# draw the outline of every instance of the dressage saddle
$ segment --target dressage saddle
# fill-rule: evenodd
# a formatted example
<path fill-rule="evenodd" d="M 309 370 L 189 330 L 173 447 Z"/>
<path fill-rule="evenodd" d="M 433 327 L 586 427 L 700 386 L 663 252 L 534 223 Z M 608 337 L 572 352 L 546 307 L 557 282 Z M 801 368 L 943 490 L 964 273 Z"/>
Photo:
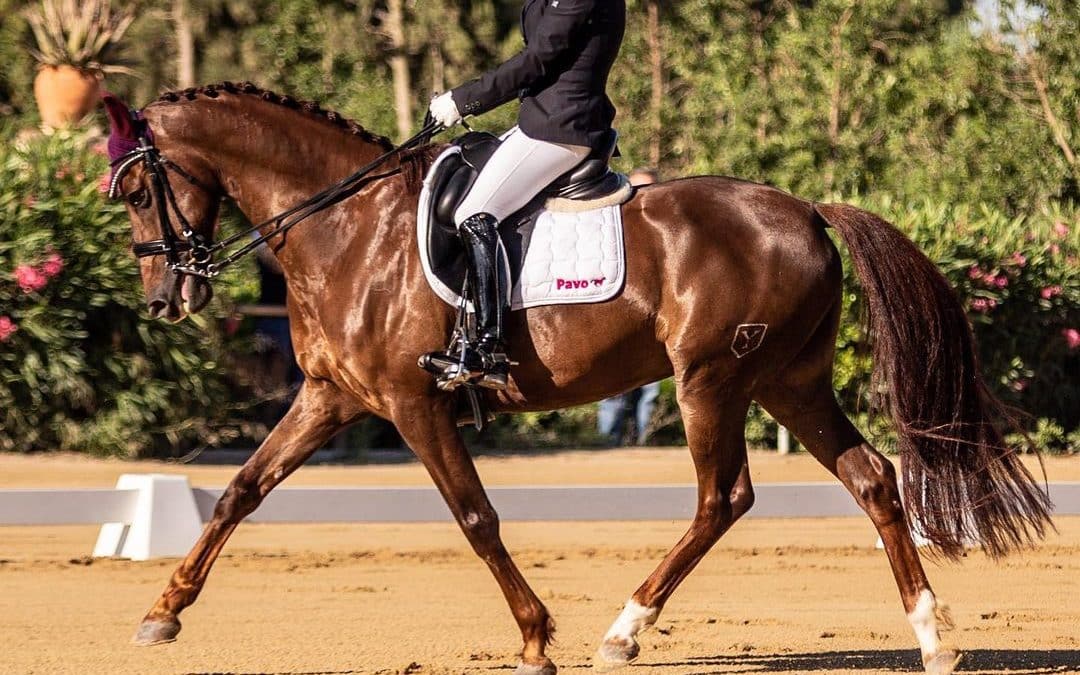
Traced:
<path fill-rule="evenodd" d="M 474 183 L 479 173 L 501 142 L 497 136 L 483 132 L 469 132 L 451 142 L 460 148 L 460 153 L 445 154 L 426 181 L 429 193 L 428 210 L 420 215 L 424 222 L 421 228 L 420 245 L 432 275 L 446 288 L 455 291 L 462 288 L 466 272 L 463 249 L 453 218 L 456 209 Z M 611 170 L 609 160 L 617 154 L 617 133 L 610 129 L 600 145 L 577 166 L 554 181 L 527 205 L 499 225 L 500 247 L 499 257 L 505 264 L 512 287 L 520 275 L 521 264 L 527 246 L 520 229 L 526 221 L 540 213 L 546 201 L 554 197 L 585 201 L 614 196 L 626 187 L 625 177 Z"/>
<path fill-rule="evenodd" d="M 425 181 L 427 209 L 421 209 L 419 227 L 421 254 L 430 283 L 439 285 L 454 294 L 463 287 L 466 273 L 463 247 L 453 217 L 457 208 L 474 184 L 479 173 L 502 142 L 499 138 L 488 133 L 470 131 L 452 142 L 460 152 L 444 152 Z M 526 238 L 521 229 L 529 219 L 537 216 L 548 199 L 555 197 L 584 201 L 614 197 L 628 186 L 624 177 L 609 168 L 610 159 L 617 154 L 617 133 L 610 129 L 596 149 L 575 167 L 555 180 L 523 208 L 500 223 L 498 259 L 508 274 L 507 292 L 518 279 L 527 246 Z M 467 396 L 459 396 L 459 425 L 473 423 L 480 429 L 491 417 L 482 398 L 469 386 L 455 390 Z M 459 309 L 459 325 L 465 318 Z"/>
<path fill-rule="evenodd" d="M 453 213 L 474 184 L 480 171 L 501 143 L 499 138 L 489 133 L 470 131 L 451 142 L 461 148 L 461 154 L 441 164 L 431 182 L 434 223 L 452 231 L 456 230 L 453 220 Z M 617 155 L 618 133 L 612 128 L 605 135 L 600 144 L 578 165 L 558 178 L 541 192 L 538 201 L 554 197 L 576 200 L 589 200 L 602 198 L 617 191 L 622 185 L 622 177 L 610 169 L 609 162 L 612 157 Z"/>

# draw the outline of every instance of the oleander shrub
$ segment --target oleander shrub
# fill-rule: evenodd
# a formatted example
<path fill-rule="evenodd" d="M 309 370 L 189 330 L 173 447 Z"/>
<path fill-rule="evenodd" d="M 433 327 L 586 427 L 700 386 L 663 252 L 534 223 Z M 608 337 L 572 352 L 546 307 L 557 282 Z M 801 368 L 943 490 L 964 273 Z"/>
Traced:
<path fill-rule="evenodd" d="M 0 154 L 0 450 L 20 452 L 65 449 L 120 456 L 171 455 L 201 444 L 215 444 L 252 430 L 242 418 L 244 403 L 227 375 L 228 356 L 241 346 L 231 343 L 218 328 L 224 308 L 219 298 L 202 315 L 173 326 L 148 320 L 136 263 L 130 252 L 131 230 L 122 206 L 105 201 L 98 184 L 108 168 L 99 143 L 76 131 L 14 141 L 9 133 Z M 215 284 L 219 295 L 244 289 L 242 272 Z"/>
<path fill-rule="evenodd" d="M 983 375 L 996 394 L 1028 416 L 1028 426 L 1033 432 L 1052 424 L 1064 431 L 1059 437 L 1039 433 L 1049 451 L 1078 451 L 1076 432 L 1080 421 L 1080 212 L 1053 205 L 1024 216 L 1011 216 L 990 207 L 955 206 L 927 203 L 909 205 L 882 199 L 863 199 L 855 202 L 884 216 L 907 234 L 938 266 L 962 297 L 977 339 Z M 849 412 L 864 412 L 867 408 L 869 365 L 864 332 L 856 320 L 861 312 L 859 291 L 845 259 L 845 317 L 838 346 L 836 389 Z"/>

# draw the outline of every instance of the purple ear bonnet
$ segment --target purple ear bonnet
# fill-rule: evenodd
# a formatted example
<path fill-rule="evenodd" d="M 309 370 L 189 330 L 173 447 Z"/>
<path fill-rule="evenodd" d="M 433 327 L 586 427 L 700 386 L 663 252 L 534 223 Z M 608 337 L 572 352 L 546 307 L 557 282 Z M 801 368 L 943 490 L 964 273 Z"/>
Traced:
<path fill-rule="evenodd" d="M 153 134 L 140 111 L 132 111 L 116 96 L 108 92 L 103 92 L 102 98 L 110 123 L 110 133 L 107 145 L 109 161 L 114 164 L 113 171 L 110 181 L 115 178 L 115 162 L 125 155 L 139 148 L 139 136 L 145 136 L 152 144 Z"/>

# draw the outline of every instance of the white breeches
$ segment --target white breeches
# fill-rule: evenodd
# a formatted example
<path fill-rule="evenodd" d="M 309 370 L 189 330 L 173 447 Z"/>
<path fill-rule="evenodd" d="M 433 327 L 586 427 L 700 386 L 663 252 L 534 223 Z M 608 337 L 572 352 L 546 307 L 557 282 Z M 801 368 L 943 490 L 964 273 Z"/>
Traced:
<path fill-rule="evenodd" d="M 479 174 L 476 181 L 453 215 L 455 224 L 459 225 L 467 218 L 480 213 L 487 213 L 501 221 L 523 207 L 555 179 L 573 168 L 587 157 L 590 152 L 588 147 L 553 143 L 530 138 L 515 127 L 503 136 L 503 140 Z"/>

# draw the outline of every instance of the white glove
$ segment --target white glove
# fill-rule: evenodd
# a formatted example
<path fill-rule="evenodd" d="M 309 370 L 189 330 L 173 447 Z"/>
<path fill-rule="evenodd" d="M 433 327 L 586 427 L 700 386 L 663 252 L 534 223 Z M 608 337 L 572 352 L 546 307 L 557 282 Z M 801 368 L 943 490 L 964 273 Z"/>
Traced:
<path fill-rule="evenodd" d="M 451 92 L 446 92 L 433 98 L 430 104 L 429 110 L 433 118 L 445 128 L 451 128 L 463 119 L 453 99 Z"/>

